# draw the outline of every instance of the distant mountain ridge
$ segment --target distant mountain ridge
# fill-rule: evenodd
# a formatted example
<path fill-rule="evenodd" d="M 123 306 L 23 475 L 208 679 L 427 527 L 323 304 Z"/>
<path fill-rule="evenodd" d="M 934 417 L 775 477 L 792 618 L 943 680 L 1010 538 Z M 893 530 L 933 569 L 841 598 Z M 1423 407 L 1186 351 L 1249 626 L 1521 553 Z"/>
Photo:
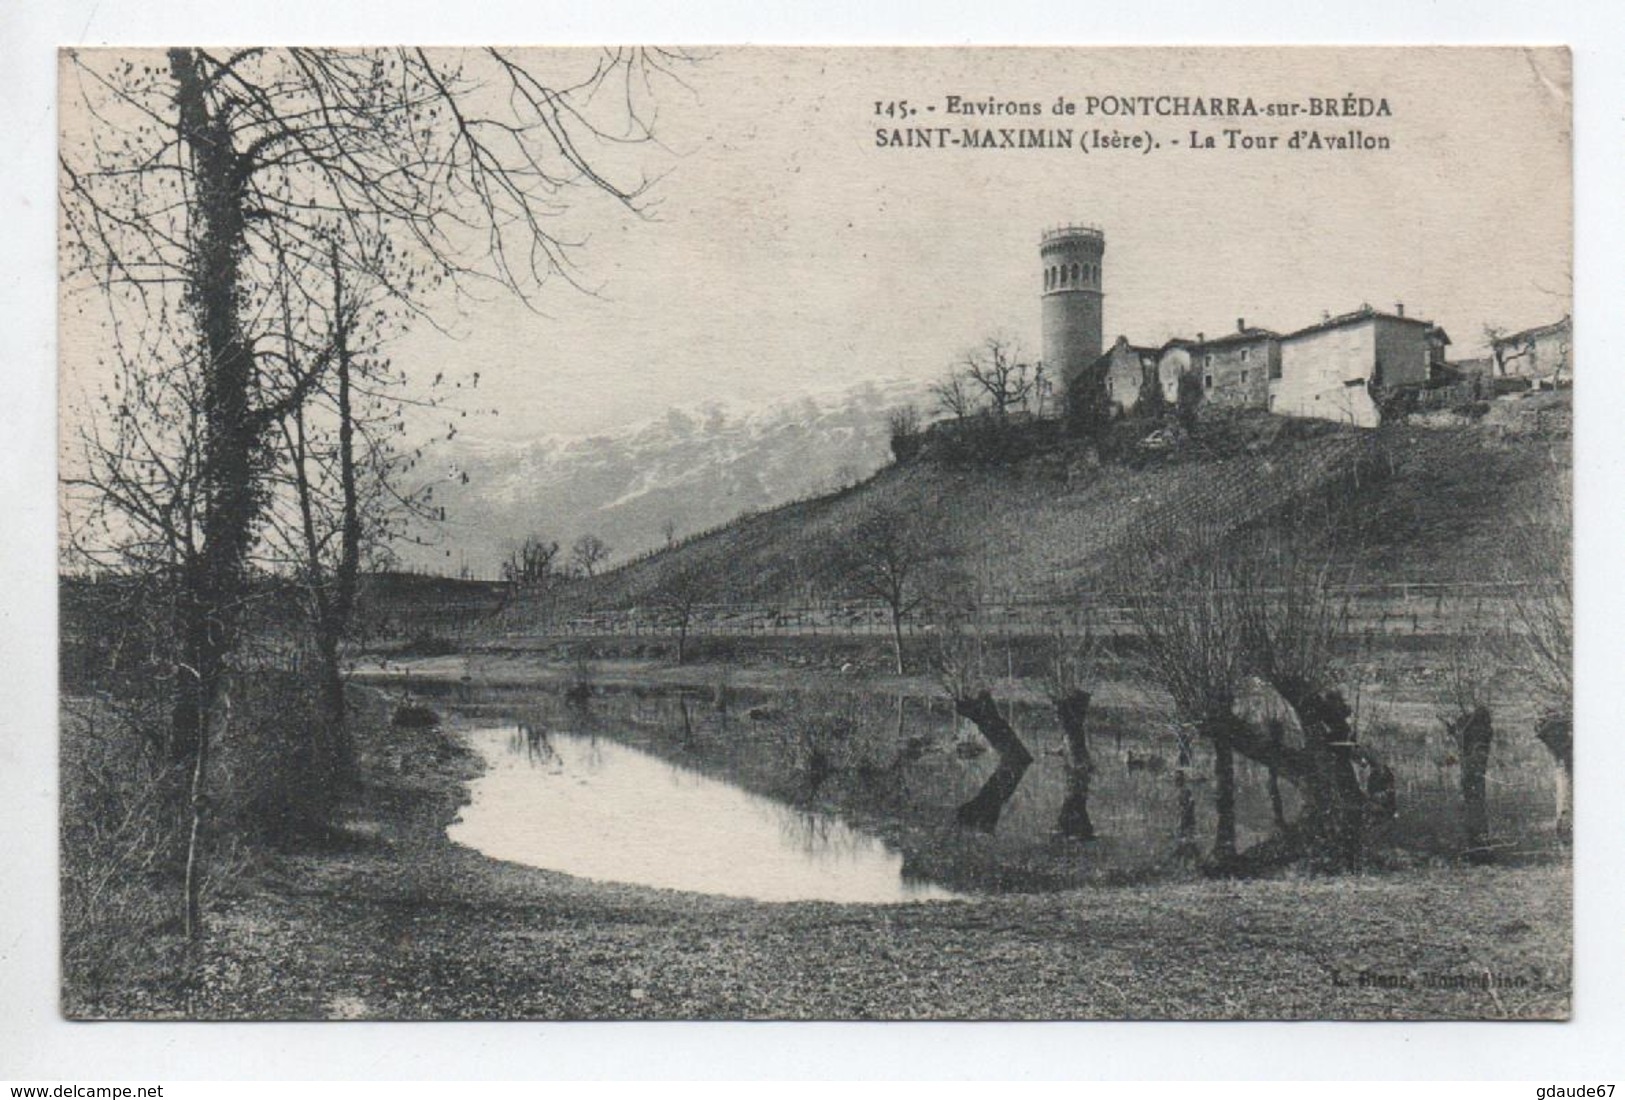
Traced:
<path fill-rule="evenodd" d="M 865 477 L 890 460 L 887 414 L 903 404 L 926 404 L 926 383 L 895 379 L 876 379 L 843 389 L 809 393 L 758 406 L 716 401 L 668 409 L 663 415 L 619 431 L 576 437 L 550 435 L 528 443 L 482 440 L 465 435 L 434 450 L 428 461 L 443 473 L 434 485 L 434 502 L 446 509 L 447 523 L 424 533 L 430 545 L 400 547 L 403 565 L 454 574 L 465 566 L 473 577 L 494 577 L 509 548 L 533 532 L 567 545 L 580 534 L 595 533 L 615 550 L 610 563 L 664 544 L 668 521 L 678 538 L 725 523 L 740 515 L 833 489 Z"/>

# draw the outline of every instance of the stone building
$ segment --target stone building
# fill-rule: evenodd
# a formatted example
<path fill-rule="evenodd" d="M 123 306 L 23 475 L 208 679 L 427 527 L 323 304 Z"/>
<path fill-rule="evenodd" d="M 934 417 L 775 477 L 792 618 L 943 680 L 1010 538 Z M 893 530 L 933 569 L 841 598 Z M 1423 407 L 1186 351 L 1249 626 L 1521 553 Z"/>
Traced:
<path fill-rule="evenodd" d="M 1237 320 L 1235 331 L 1214 338 L 1172 339 L 1157 349 L 1134 344 L 1121 335 L 1110 349 L 1103 349 L 1104 293 L 1103 271 L 1104 233 L 1095 226 L 1067 225 L 1041 233 L 1043 362 L 1046 376 L 1059 384 L 1054 413 L 1064 410 L 1068 394 L 1101 393 L 1118 416 L 1140 409 L 1153 388 L 1169 408 L 1177 405 L 1182 377 L 1199 379 L 1204 404 L 1217 408 L 1270 410 L 1283 415 L 1321 418 L 1372 427 L 1380 420 L 1379 402 L 1385 393 L 1445 381 L 1460 374 L 1446 359 L 1451 340 L 1441 327 L 1405 314 L 1403 303 L 1384 313 L 1368 305 L 1284 335 Z M 1568 378 L 1570 326 L 1568 317 L 1554 324 L 1497 339 L 1493 357 L 1497 366 L 1535 377 Z"/>
<path fill-rule="evenodd" d="M 1091 365 L 1090 378 L 1098 381 L 1114 414 L 1123 415 L 1134 411 L 1149 388 L 1156 385 L 1158 353 L 1157 349 L 1130 344 L 1126 336 L 1119 336 L 1111 349 L 1102 355 Z"/>
<path fill-rule="evenodd" d="M 1529 379 L 1534 384 L 1554 386 L 1572 384 L 1572 321 L 1568 315 L 1556 322 L 1493 339 L 1491 345 L 1491 356 L 1496 377 Z"/>
<path fill-rule="evenodd" d="M 1270 407 L 1271 384 L 1280 380 L 1282 371 L 1280 335 L 1272 330 L 1247 326 L 1245 319 L 1238 319 L 1236 331 L 1215 339 L 1199 339 L 1193 350 L 1192 369 L 1199 371 L 1203 386 L 1204 403 L 1215 407 L 1266 409 Z"/>
<path fill-rule="evenodd" d="M 1383 313 L 1364 305 L 1360 310 L 1327 319 L 1280 338 L 1280 377 L 1269 384 L 1269 407 L 1278 414 L 1326 419 L 1369 427 L 1379 423 L 1378 391 L 1427 384 L 1434 355 L 1431 323 L 1404 315 L 1402 305 L 1393 313 Z"/>

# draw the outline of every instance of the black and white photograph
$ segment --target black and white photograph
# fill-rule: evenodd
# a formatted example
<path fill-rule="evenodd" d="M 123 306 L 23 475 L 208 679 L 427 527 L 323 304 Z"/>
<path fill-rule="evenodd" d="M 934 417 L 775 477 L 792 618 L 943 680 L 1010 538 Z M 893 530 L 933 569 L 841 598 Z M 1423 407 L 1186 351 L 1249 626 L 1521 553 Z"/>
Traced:
<path fill-rule="evenodd" d="M 1574 989 L 1574 466 L 1575 328 L 1612 321 L 1575 315 L 1572 55 L 1542 47 L 196 47 L 62 48 L 57 57 L 59 1011 L 70 1020 L 143 1021 L 1566 1021 Z"/>

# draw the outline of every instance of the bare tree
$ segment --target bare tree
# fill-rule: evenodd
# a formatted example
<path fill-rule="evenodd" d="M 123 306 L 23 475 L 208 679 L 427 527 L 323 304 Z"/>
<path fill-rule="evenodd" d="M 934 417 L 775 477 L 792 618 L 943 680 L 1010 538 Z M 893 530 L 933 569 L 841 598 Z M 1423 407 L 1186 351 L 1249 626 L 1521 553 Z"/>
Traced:
<path fill-rule="evenodd" d="M 977 393 L 964 372 L 955 369 L 947 377 L 931 386 L 930 391 L 938 409 L 958 421 L 962 421 L 975 414 L 979 409 Z"/>
<path fill-rule="evenodd" d="M 896 462 L 905 462 L 918 455 L 921 445 L 921 418 L 918 408 L 911 403 L 891 410 L 886 417 L 890 447 Z"/>
<path fill-rule="evenodd" d="M 1347 632 L 1349 597 L 1346 572 L 1334 566 L 1336 532 L 1347 526 L 1338 515 L 1318 516 L 1306 510 L 1280 517 L 1274 530 L 1235 548 L 1232 576 L 1238 591 L 1248 669 L 1275 690 L 1296 715 L 1303 737 L 1302 762 L 1307 768 L 1295 777 L 1307 793 L 1309 840 L 1321 853 L 1349 867 L 1358 862 L 1364 844 L 1366 820 L 1375 812 L 1391 816 L 1394 785 L 1391 771 L 1370 748 L 1358 745 L 1352 710 L 1337 685 L 1335 648 Z M 1360 783 L 1356 765 L 1364 765 L 1370 776 L 1365 787 Z"/>
<path fill-rule="evenodd" d="M 698 565 L 680 562 L 663 571 L 657 581 L 651 597 L 666 626 L 678 632 L 677 665 L 686 664 L 687 653 L 686 643 L 696 612 L 713 591 L 709 572 Z"/>
<path fill-rule="evenodd" d="M 319 661 L 321 722 L 313 723 L 307 747 L 309 787 L 335 797 L 338 789 L 354 784 L 355 759 L 346 723 L 345 690 L 340 648 L 349 630 L 358 590 L 363 541 L 367 537 L 366 520 L 378 518 L 380 494 L 371 494 L 365 504 L 358 469 L 358 417 L 354 392 L 358 364 L 353 343 L 358 317 L 356 301 L 348 299 L 336 248 L 333 252 L 333 296 L 325 345 L 333 359 L 331 387 L 320 387 L 320 395 L 330 398 L 331 431 L 325 434 L 315 423 L 320 410 L 315 400 L 298 402 L 281 421 L 283 464 L 292 487 L 297 517 L 292 550 L 308 599 L 308 613 Z M 284 303 L 284 353 L 290 362 L 301 356 L 291 314 Z M 387 460 L 372 469 L 387 483 L 390 466 Z"/>
<path fill-rule="evenodd" d="M 1097 832 L 1088 812 L 1089 791 L 1096 766 L 1089 742 L 1087 721 L 1092 695 L 1084 686 L 1091 668 L 1100 659 L 1101 649 L 1092 634 L 1087 633 L 1081 638 L 1057 637 L 1051 640 L 1045 672 L 1045 690 L 1056 712 L 1065 742 L 1067 756 L 1068 790 L 1058 816 L 1056 828 L 1061 835 L 1080 840 L 1094 840 Z"/>
<path fill-rule="evenodd" d="M 587 158 L 601 143 L 647 140 L 643 119 L 650 79 L 667 65 L 664 54 L 609 53 L 581 79 L 550 84 L 516 56 L 502 51 L 173 49 L 159 55 L 70 51 L 63 62 L 66 97 L 79 100 L 60 152 L 64 258 L 70 292 L 92 289 L 106 302 L 110 344 L 120 369 L 108 407 L 114 422 L 85 427 L 86 475 L 69 479 L 70 494 L 94 514 L 76 533 L 127 564 L 160 568 L 173 579 L 177 677 L 169 751 L 193 765 L 196 840 L 210 735 L 229 721 L 225 691 L 269 496 L 276 430 L 329 376 L 338 350 L 307 331 L 301 341 L 314 355 L 288 357 L 284 336 L 335 296 L 326 273 L 335 255 L 341 280 L 376 287 L 408 316 L 424 316 L 442 285 L 461 292 L 492 284 L 527 296 L 553 275 L 573 279 L 573 261 L 554 221 L 573 190 L 598 193 L 635 210 L 647 180 L 616 184 Z M 188 886 L 187 927 L 197 931 L 196 891 Z M 611 84 L 625 96 L 593 97 Z"/>
<path fill-rule="evenodd" d="M 953 704 L 957 715 L 970 721 L 998 756 L 998 764 L 975 795 L 956 809 L 956 820 L 959 824 L 992 833 L 1034 758 L 996 703 L 986 673 L 985 648 L 980 637 L 956 624 L 936 637 L 931 662 L 940 685 Z"/>
<path fill-rule="evenodd" d="M 595 534 L 587 533 L 577 538 L 571 548 L 571 561 L 587 577 L 595 577 L 597 567 L 610 557 L 613 549 Z"/>
<path fill-rule="evenodd" d="M 1532 341 L 1514 342 L 1508 339 L 1508 333 L 1503 327 L 1486 324 L 1483 329 L 1484 339 L 1490 351 L 1493 365 L 1493 376 L 1497 378 L 1509 377 L 1512 366 L 1517 360 L 1530 356 L 1533 351 Z"/>
<path fill-rule="evenodd" d="M 944 533 L 928 515 L 876 506 L 867 510 L 842 535 L 828 556 L 837 584 L 853 596 L 880 601 L 887 609 L 891 631 L 895 673 L 905 675 L 904 625 L 915 612 L 932 597 L 934 586 L 945 582 L 944 567 L 950 555 Z"/>
<path fill-rule="evenodd" d="M 1439 716 L 1460 767 L 1460 784 L 1463 800 L 1464 852 L 1470 860 L 1479 861 L 1489 857 L 1489 818 L 1487 792 L 1487 775 L 1494 735 L 1492 697 L 1496 674 L 1491 656 L 1495 647 L 1487 644 L 1482 624 L 1474 624 L 1450 641 L 1446 674 L 1449 709 Z"/>
<path fill-rule="evenodd" d="M 555 540 L 548 540 L 538 534 L 531 534 L 512 550 L 500 568 L 505 581 L 521 590 L 537 590 L 546 588 L 552 580 L 561 545 Z"/>
<path fill-rule="evenodd" d="M 1553 759 L 1556 785 L 1556 826 L 1559 836 L 1568 836 L 1572 829 L 1573 738 L 1573 593 L 1572 554 L 1572 471 L 1554 459 L 1546 492 L 1506 527 L 1508 552 L 1501 571 L 1512 597 L 1508 641 L 1514 661 L 1528 674 L 1541 708 L 1535 733 Z"/>
<path fill-rule="evenodd" d="M 1019 344 L 1007 338 L 997 336 L 989 338 L 976 350 L 966 354 L 962 366 L 964 377 L 984 395 L 992 412 L 997 416 L 1004 416 L 1013 409 L 1024 407 L 1034 383 L 1029 364 L 1023 360 Z"/>
<path fill-rule="evenodd" d="M 1177 553 L 1168 547 L 1147 547 L 1146 571 L 1128 605 L 1141 642 L 1144 673 L 1171 696 L 1177 712 L 1210 744 L 1214 755 L 1216 828 L 1212 852 L 1215 863 L 1228 864 L 1236 858 L 1235 781 L 1234 756 L 1237 741 L 1245 737 L 1246 725 L 1235 713 L 1236 699 L 1246 673 L 1244 622 L 1231 569 L 1218 532 L 1200 528 L 1183 531 Z"/>
<path fill-rule="evenodd" d="M 665 548 L 669 550 L 675 547 L 677 543 L 677 525 L 675 519 L 667 518 L 662 522 L 661 531 Z"/>

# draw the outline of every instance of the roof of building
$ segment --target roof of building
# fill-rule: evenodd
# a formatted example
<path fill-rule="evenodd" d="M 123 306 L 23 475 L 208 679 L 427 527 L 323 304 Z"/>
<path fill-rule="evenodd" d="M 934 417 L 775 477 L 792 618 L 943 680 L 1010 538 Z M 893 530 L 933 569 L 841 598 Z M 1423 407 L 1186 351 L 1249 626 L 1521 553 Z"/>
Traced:
<path fill-rule="evenodd" d="M 1558 332 L 1568 328 L 1572 324 L 1570 315 L 1565 314 L 1561 319 L 1543 326 L 1539 326 L 1503 336 L 1492 341 L 1496 345 L 1523 341 Z"/>
<path fill-rule="evenodd" d="M 1263 340 L 1280 339 L 1282 335 L 1270 329 L 1249 326 L 1238 331 L 1234 331 L 1218 337 L 1201 341 L 1199 346 L 1208 347 L 1242 343 L 1251 343 Z"/>
<path fill-rule="evenodd" d="M 1139 349 L 1158 356 L 1174 348 L 1193 349 L 1263 341 L 1281 338 L 1281 334 L 1273 330 L 1250 326 L 1239 331 L 1234 331 L 1218 337 L 1200 340 L 1181 337 L 1174 337 L 1164 342 L 1159 348 Z"/>
<path fill-rule="evenodd" d="M 1154 360 L 1159 353 L 1160 349 L 1153 347 L 1132 344 L 1125 335 L 1119 335 L 1116 340 L 1095 362 L 1102 363 L 1108 361 L 1118 349 L 1122 349 L 1139 356 L 1142 360 L 1149 359 Z"/>
<path fill-rule="evenodd" d="M 1284 340 L 1294 339 L 1332 329 L 1379 319 L 1419 325 L 1430 328 L 1437 327 L 1425 319 L 1379 311 L 1368 305 L 1363 305 L 1360 309 L 1325 319 L 1319 322 L 1294 331 L 1280 338 Z"/>

